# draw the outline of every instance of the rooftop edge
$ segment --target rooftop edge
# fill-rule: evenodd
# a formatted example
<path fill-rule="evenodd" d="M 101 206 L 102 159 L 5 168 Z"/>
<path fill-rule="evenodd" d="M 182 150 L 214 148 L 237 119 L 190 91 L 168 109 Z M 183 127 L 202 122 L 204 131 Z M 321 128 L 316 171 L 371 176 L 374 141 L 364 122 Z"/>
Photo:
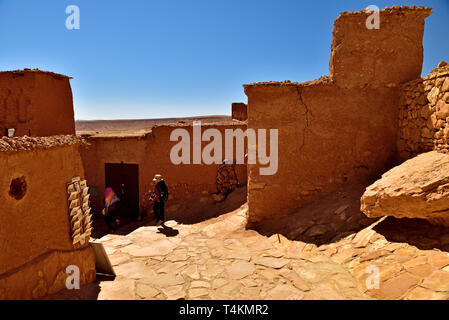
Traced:
<path fill-rule="evenodd" d="M 37 73 L 46 74 L 51 76 L 57 79 L 73 79 L 73 78 L 68 76 L 52 72 L 48 71 L 41 70 L 36 68 L 35 69 L 25 68 L 26 69 L 18 70 L 12 70 L 0 71 L 0 75 L 3 74 L 14 74 L 18 75 L 26 73 Z"/>

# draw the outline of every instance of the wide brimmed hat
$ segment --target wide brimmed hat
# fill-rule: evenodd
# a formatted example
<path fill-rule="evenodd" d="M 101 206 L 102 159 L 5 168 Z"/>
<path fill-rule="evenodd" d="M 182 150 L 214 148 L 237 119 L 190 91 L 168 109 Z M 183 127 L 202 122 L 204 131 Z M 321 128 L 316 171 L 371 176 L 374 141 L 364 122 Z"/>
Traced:
<path fill-rule="evenodd" d="M 156 174 L 153 179 L 153 181 L 162 181 L 163 179 L 161 174 Z"/>

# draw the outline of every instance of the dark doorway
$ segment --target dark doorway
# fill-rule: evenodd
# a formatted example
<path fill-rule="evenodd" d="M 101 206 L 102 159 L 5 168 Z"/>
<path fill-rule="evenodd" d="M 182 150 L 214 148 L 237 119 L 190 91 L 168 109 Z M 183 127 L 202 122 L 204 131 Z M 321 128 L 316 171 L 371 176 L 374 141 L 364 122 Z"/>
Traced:
<path fill-rule="evenodd" d="M 120 201 L 117 207 L 118 213 L 122 223 L 126 223 L 138 217 L 139 213 L 139 168 L 137 164 L 124 164 L 126 163 L 117 164 L 105 163 L 105 179 L 106 187 L 111 187 L 120 199 Z"/>

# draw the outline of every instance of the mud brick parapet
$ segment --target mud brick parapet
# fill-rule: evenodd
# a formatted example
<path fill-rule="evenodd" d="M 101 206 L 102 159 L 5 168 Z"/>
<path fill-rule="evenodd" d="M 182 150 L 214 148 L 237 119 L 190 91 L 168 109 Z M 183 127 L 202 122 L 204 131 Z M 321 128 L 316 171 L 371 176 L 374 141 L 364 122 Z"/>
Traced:
<path fill-rule="evenodd" d="M 246 121 L 247 119 L 247 105 L 244 103 L 232 103 L 232 119 L 243 121 Z"/>
<path fill-rule="evenodd" d="M 7 129 L 15 129 L 15 136 L 21 136 L 25 135 L 32 136 L 75 135 L 75 126 L 72 94 L 69 77 L 49 72 L 38 70 L 25 69 L 27 70 L 10 71 L 0 72 L 0 136 L 7 135 Z"/>
<path fill-rule="evenodd" d="M 368 85 L 372 87 L 381 86 L 391 86 L 418 78 L 422 73 L 423 49 L 422 40 L 424 32 L 424 21 L 431 13 L 431 9 L 422 7 L 396 7 L 380 10 L 379 29 L 366 29 L 366 21 L 371 14 L 362 11 L 356 12 L 344 12 L 334 22 L 332 49 L 329 68 L 331 78 L 339 87 L 352 87 Z"/>

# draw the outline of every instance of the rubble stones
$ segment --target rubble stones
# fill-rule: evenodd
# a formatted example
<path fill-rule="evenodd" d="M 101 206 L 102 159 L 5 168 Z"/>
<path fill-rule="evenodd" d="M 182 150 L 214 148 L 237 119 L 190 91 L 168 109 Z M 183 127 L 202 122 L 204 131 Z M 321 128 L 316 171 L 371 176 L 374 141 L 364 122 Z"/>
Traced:
<path fill-rule="evenodd" d="M 16 137 L 11 138 L 4 136 L 0 138 L 0 152 L 8 152 L 29 151 L 37 149 L 46 149 L 56 147 L 67 146 L 82 143 L 82 139 L 80 137 L 69 135 L 59 135 L 61 136 L 41 137 L 30 137 L 26 136 Z"/>

